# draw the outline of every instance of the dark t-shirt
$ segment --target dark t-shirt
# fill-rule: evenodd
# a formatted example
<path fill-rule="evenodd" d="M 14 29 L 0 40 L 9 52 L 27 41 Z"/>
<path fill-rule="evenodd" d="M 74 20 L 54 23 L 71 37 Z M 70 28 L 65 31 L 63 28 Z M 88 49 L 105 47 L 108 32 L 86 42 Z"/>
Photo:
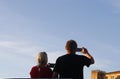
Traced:
<path fill-rule="evenodd" d="M 53 71 L 56 72 L 60 75 L 60 78 L 68 78 L 79 79 L 83 79 L 83 67 L 86 65 L 88 68 L 91 62 L 91 60 L 86 57 L 82 55 L 71 54 L 67 54 L 65 55 L 64 55 L 60 57 L 56 60 L 56 64 Z"/>

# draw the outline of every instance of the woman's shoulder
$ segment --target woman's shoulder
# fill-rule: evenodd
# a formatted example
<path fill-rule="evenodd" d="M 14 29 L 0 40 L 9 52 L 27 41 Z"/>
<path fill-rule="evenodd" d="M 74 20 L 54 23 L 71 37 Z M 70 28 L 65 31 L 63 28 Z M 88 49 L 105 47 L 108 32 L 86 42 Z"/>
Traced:
<path fill-rule="evenodd" d="M 46 66 L 42 68 L 50 70 L 50 67 Z"/>
<path fill-rule="evenodd" d="M 36 65 L 31 68 L 33 69 L 38 69 L 38 66 Z"/>

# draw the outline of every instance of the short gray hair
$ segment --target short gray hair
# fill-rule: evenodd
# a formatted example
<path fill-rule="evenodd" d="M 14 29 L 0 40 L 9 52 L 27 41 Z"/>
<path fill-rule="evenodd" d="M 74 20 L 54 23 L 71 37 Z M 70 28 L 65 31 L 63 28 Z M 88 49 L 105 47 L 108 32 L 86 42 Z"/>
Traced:
<path fill-rule="evenodd" d="M 39 66 L 43 66 L 47 65 L 48 60 L 47 53 L 45 52 L 39 52 L 37 56 L 38 67 Z"/>

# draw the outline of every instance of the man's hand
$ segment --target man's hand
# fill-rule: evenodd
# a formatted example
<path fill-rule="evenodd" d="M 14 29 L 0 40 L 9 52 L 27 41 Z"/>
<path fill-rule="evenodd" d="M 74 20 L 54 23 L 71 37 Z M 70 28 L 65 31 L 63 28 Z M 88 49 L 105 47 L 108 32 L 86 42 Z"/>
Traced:
<path fill-rule="evenodd" d="M 88 52 L 89 51 L 85 48 L 84 47 L 80 48 L 83 49 L 81 51 L 83 54 L 87 54 Z"/>
<path fill-rule="evenodd" d="M 80 51 L 84 54 L 85 54 L 86 57 L 90 59 L 91 59 L 91 64 L 94 64 L 94 58 L 91 56 L 86 48 L 82 47 L 82 51 Z"/>

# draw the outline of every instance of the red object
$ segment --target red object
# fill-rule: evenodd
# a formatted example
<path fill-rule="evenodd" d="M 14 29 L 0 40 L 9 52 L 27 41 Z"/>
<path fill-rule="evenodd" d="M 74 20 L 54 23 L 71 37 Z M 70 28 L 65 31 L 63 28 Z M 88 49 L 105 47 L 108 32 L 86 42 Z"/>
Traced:
<path fill-rule="evenodd" d="M 32 67 L 32 68 L 30 72 L 31 79 L 32 78 L 52 78 L 52 73 L 53 73 L 51 69 L 48 67 L 41 67 L 36 66 Z"/>

